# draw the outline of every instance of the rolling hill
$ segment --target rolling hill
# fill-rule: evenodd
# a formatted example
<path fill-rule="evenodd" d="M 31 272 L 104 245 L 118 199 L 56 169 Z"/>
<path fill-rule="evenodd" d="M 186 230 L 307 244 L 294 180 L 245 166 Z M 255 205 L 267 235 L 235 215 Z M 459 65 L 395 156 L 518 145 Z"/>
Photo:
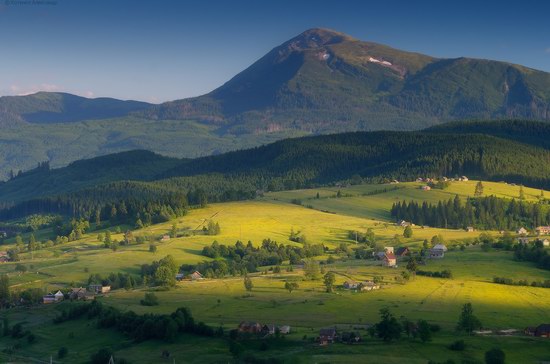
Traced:
<path fill-rule="evenodd" d="M 44 208 L 51 212 L 59 204 L 54 196 L 63 196 L 63 200 L 78 205 L 93 206 L 116 202 L 128 198 L 146 200 L 149 195 L 164 199 L 175 193 L 192 194 L 199 190 L 206 195 L 209 201 L 223 201 L 252 198 L 257 190 L 274 191 L 333 184 L 337 182 L 356 181 L 382 182 L 393 179 L 413 180 L 420 176 L 446 176 L 465 175 L 482 179 L 520 183 L 535 187 L 550 187 L 550 150 L 539 141 L 549 135 L 545 123 L 503 121 L 483 124 L 476 123 L 450 124 L 447 131 L 442 127 L 420 132 L 358 132 L 287 139 L 260 147 L 193 159 L 166 158 L 147 151 L 126 152 L 77 162 L 61 169 L 50 169 L 45 165 L 22 174 L 0 185 L 0 202 L 4 207 L 25 206 L 24 212 L 37 212 Z M 516 141 L 514 131 L 521 127 L 523 142 Z M 498 130 L 499 136 L 480 133 L 482 129 Z M 47 203 L 39 202 L 46 197 Z"/>

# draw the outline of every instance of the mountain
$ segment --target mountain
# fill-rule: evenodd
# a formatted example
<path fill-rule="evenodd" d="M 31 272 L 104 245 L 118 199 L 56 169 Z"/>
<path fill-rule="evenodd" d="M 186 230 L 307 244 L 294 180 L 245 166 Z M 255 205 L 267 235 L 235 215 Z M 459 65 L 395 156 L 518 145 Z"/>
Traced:
<path fill-rule="evenodd" d="M 45 165 L 0 184 L 0 206 L 7 208 L 0 216 L 14 217 L 29 213 L 78 211 L 82 214 L 90 213 L 99 206 L 140 200 L 142 204 L 153 203 L 147 198 L 155 198 L 154 202 L 167 201 L 177 195 L 186 194 L 189 200 L 197 201 L 198 190 L 211 201 L 235 200 L 254 197 L 257 190 L 282 190 L 308 187 L 352 180 L 357 181 L 381 182 L 393 179 L 413 180 L 420 176 L 444 176 L 467 175 L 473 178 L 520 183 L 535 187 L 550 187 L 550 148 L 539 145 L 538 137 L 548 139 L 550 132 L 545 123 L 502 121 L 485 123 L 484 129 L 499 130 L 500 137 L 481 133 L 482 125 L 469 123 L 451 125 L 446 133 L 444 126 L 438 130 L 357 132 L 287 139 L 264 146 L 212 156 L 184 160 L 165 158 L 146 151 L 132 151 L 76 162 L 64 168 L 50 170 Z M 525 143 L 514 140 L 514 133 L 522 124 Z"/>
<path fill-rule="evenodd" d="M 33 95 L 0 98 L 0 180 L 8 178 L 13 172 L 34 168 L 39 162 L 48 161 L 52 168 L 67 166 L 71 161 L 137 149 L 149 150 L 166 156 L 193 158 L 263 145 L 286 138 L 353 131 L 396 130 L 418 130 L 448 122 L 476 119 L 529 119 L 550 120 L 550 74 L 509 63 L 466 58 L 442 59 L 395 49 L 384 45 L 361 41 L 344 34 L 324 29 L 311 29 L 275 48 L 222 86 L 203 96 L 169 102 L 158 105 L 104 98 L 88 99 L 69 94 L 41 92 Z"/>
<path fill-rule="evenodd" d="M 165 103 L 151 108 L 142 113 L 148 117 L 158 119 L 177 119 L 194 118 L 219 126 L 222 131 L 233 133 L 262 133 L 286 129 L 297 129 L 315 133 L 322 133 L 352 130 L 413 130 L 447 121 L 480 118 L 517 118 L 550 120 L 550 74 L 509 63 L 468 58 L 442 59 L 395 49 L 375 43 L 361 41 L 344 34 L 324 29 L 310 29 L 277 47 L 219 88 L 204 96 Z"/>
<path fill-rule="evenodd" d="M 48 92 L 39 92 L 34 94 L 23 96 L 6 96 L 0 97 L 0 125 L 7 124 L 12 124 L 20 122 L 37 123 L 58 123 L 75 122 L 84 120 L 113 118 L 127 115 L 130 113 L 146 109 L 153 105 L 144 102 L 134 101 L 124 101 L 111 98 L 95 98 L 91 99 L 66 93 Z"/>

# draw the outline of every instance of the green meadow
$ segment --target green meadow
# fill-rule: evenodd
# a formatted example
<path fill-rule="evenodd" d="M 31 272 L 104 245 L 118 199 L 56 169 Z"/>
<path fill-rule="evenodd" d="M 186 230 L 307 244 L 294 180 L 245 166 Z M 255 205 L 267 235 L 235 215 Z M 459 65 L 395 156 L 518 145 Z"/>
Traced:
<path fill-rule="evenodd" d="M 439 201 L 454 197 L 473 195 L 476 181 L 453 182 L 447 190 L 421 191 L 419 183 L 402 183 L 395 185 L 363 185 L 270 193 L 256 200 L 209 205 L 205 208 L 190 210 L 187 215 L 176 220 L 133 231 L 135 236 L 146 235 L 158 240 L 176 224 L 179 237 L 157 243 L 157 253 L 149 253 L 149 243 L 121 246 L 115 251 L 105 248 L 96 236 L 102 230 L 89 232 L 82 239 L 35 252 L 32 257 L 24 252 L 20 263 L 28 267 L 27 273 L 15 273 L 15 263 L 0 264 L 0 273 L 8 273 L 13 290 L 36 286 L 48 291 L 86 284 L 89 274 L 119 272 L 138 275 L 142 265 L 172 254 L 178 264 L 191 264 L 211 259 L 201 255 L 201 249 L 215 240 L 222 244 L 233 244 L 238 240 L 258 245 L 266 238 L 290 245 L 302 245 L 288 240 L 291 229 L 305 235 L 308 242 L 325 244 L 329 249 L 327 256 L 319 257 L 323 261 L 330 255 L 336 259 L 334 263 L 322 264 L 323 270 L 335 272 L 337 289 L 332 293 L 326 293 L 322 280 L 306 280 L 300 268 L 275 274 L 267 270 L 251 275 L 254 287 L 250 293 L 245 290 L 242 277 L 178 282 L 174 289 L 154 291 L 161 304 L 150 307 L 139 305 L 144 294 L 155 289 L 116 290 L 99 299 L 105 304 L 139 313 L 169 313 L 182 306 L 190 308 L 195 319 L 227 331 L 236 327 L 243 320 L 291 326 L 293 332 L 282 340 L 269 340 L 260 351 L 260 341 L 246 342 L 246 352 L 265 358 L 277 357 L 289 363 L 425 363 L 429 361 L 482 362 L 484 351 L 496 346 L 506 351 L 507 363 L 536 363 L 550 360 L 550 344 L 548 340 L 522 336 L 468 336 L 456 332 L 455 328 L 462 305 L 471 302 L 484 327 L 491 330 L 524 328 L 550 322 L 550 289 L 493 284 L 493 276 L 504 276 L 516 280 L 541 281 L 550 279 L 550 272 L 536 268 L 532 263 L 514 261 L 512 252 L 493 250 L 486 252 L 471 243 L 480 233 L 415 226 L 411 238 L 402 237 L 403 229 L 390 221 L 389 208 L 397 200 Z M 169 350 L 176 362 L 195 363 L 232 362 L 227 338 L 207 338 L 181 334 L 175 343 L 151 341 L 135 344 L 116 331 L 99 329 L 92 322 L 84 319 L 53 325 L 52 319 L 66 303 L 55 305 L 4 310 L 0 315 L 7 316 L 12 324 L 20 322 L 38 338 L 35 344 L 28 344 L 25 340 L 14 354 L 0 353 L 0 360 L 14 362 L 47 361 L 62 346 L 69 347 L 69 356 L 57 362 L 82 363 L 101 347 L 111 347 L 117 355 L 133 363 L 161 363 L 160 353 Z M 354 249 L 357 243 L 348 237 L 349 230 L 365 231 L 372 227 L 380 246 L 391 245 L 395 235 L 400 235 L 398 246 L 407 246 L 418 252 L 424 240 L 441 234 L 451 249 L 443 259 L 430 261 L 419 269 L 433 271 L 452 270 L 453 279 L 416 276 L 407 281 L 400 278 L 406 263 L 400 262 L 397 268 L 388 268 L 373 260 L 359 260 L 332 252 L 342 243 Z M 387 306 L 395 316 L 416 320 L 423 319 L 442 328 L 428 344 L 406 337 L 395 343 L 386 344 L 369 336 L 366 330 L 359 330 L 365 341 L 357 346 L 338 344 L 321 348 L 312 341 L 320 328 L 335 326 L 342 330 L 379 321 L 379 310 Z M 366 280 L 382 276 L 381 290 L 357 293 L 339 287 L 347 280 Z M 516 198 L 520 187 L 499 183 L 484 182 L 486 195 Z M 210 220 L 218 221 L 221 233 L 213 237 L 204 235 L 201 228 Z M 458 339 L 466 340 L 466 350 L 459 352 L 449 350 L 446 346 Z M 291 293 L 284 289 L 284 281 L 297 281 L 300 287 Z M 527 200 L 536 200 L 540 190 L 525 188 Z M 17 340 L 3 337 L 0 349 L 17 344 Z M 112 239 L 122 240 L 123 234 L 113 234 Z M 48 231 L 42 231 L 37 236 L 48 236 Z M 467 242 L 464 251 L 456 247 Z"/>

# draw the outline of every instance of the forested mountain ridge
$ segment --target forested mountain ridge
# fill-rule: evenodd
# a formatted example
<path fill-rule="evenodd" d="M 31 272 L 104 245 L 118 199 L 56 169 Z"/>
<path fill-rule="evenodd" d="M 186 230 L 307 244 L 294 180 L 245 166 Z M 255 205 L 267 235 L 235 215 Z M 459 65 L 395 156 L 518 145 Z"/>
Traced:
<path fill-rule="evenodd" d="M 103 97 L 101 98 L 87 98 L 67 93 L 57 92 L 38 92 L 34 94 L 21 96 L 4 96 L 0 97 L 0 126 L 12 125 L 18 123 L 26 122 L 31 123 L 58 123 L 75 122 L 85 120 L 94 120 L 125 116 L 132 112 L 143 110 L 151 106 L 149 103 L 137 101 L 126 101 Z"/>
<path fill-rule="evenodd" d="M 0 201 L 4 207 L 15 206 L 9 216 L 16 216 L 15 211 L 36 212 L 43 210 L 54 212 L 63 205 L 62 212 L 73 211 L 85 213 L 108 203 L 118 203 L 128 198 L 146 205 L 148 197 L 166 201 L 176 194 L 185 195 L 188 200 L 198 204 L 203 199 L 210 201 L 222 201 L 253 198 L 258 190 L 269 191 L 309 187 L 353 180 L 358 181 L 379 182 L 393 180 L 413 180 L 420 176 L 444 176 L 467 175 L 472 178 L 509 181 L 535 187 L 550 187 L 550 150 L 540 146 L 535 136 L 544 137 L 544 124 L 509 121 L 488 123 L 504 135 L 514 135 L 511 131 L 523 124 L 526 143 L 479 133 L 479 125 L 465 123 L 464 130 L 470 128 L 472 132 L 456 133 L 457 125 L 450 125 L 450 132 L 443 129 L 418 132 L 358 132 L 289 139 L 259 147 L 213 156 L 182 160 L 162 157 L 146 151 L 127 152 L 78 162 L 63 168 L 51 170 L 44 166 L 22 174 L 0 185 Z"/>
<path fill-rule="evenodd" d="M 353 130 L 413 130 L 447 121 L 477 118 L 507 118 L 511 117 L 550 120 L 550 74 L 505 62 L 467 58 L 441 59 L 415 53 L 402 51 L 383 45 L 358 40 L 344 34 L 325 29 L 310 29 L 277 47 L 219 88 L 204 96 L 176 101 L 154 106 L 142 113 L 152 118 L 197 118 L 220 126 L 233 133 L 267 132 L 284 129 L 300 129 L 315 133 L 339 132 Z"/>

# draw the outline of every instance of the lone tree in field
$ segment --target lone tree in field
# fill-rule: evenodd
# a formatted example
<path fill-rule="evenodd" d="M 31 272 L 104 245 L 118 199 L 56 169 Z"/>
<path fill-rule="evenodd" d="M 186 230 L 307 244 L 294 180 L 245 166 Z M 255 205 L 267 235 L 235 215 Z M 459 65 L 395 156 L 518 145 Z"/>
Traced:
<path fill-rule="evenodd" d="M 171 238 L 176 238 L 177 236 L 177 226 L 174 222 L 174 225 L 173 223 L 170 231 L 170 234 L 169 234 Z"/>
<path fill-rule="evenodd" d="M 313 259 L 306 259 L 304 263 L 304 273 L 306 278 L 311 280 L 315 280 L 319 279 L 320 274 L 320 270 L 319 263 Z"/>
<path fill-rule="evenodd" d="M 248 291 L 251 292 L 254 286 L 252 281 L 248 275 L 247 274 L 244 278 L 244 286 L 247 292 Z"/>
<path fill-rule="evenodd" d="M 292 291 L 298 289 L 299 287 L 298 283 L 296 282 L 287 282 L 289 281 L 285 282 L 285 289 L 289 291 L 289 293 L 292 293 Z"/>
<path fill-rule="evenodd" d="M 481 328 L 482 325 L 480 321 L 473 313 L 473 308 L 471 303 L 466 303 L 468 304 L 464 304 L 457 326 L 457 330 L 462 331 L 466 331 L 469 335 L 475 330 Z"/>
<path fill-rule="evenodd" d="M 391 313 L 388 308 L 382 308 L 380 311 L 381 321 L 375 325 L 376 333 L 378 337 L 387 342 L 391 342 L 400 338 L 402 329 L 401 324 L 397 320 Z"/>
<path fill-rule="evenodd" d="M 418 268 L 418 266 L 415 257 L 410 256 L 409 260 L 407 263 L 406 269 L 412 274 L 415 275 Z"/>
<path fill-rule="evenodd" d="M 1 275 L 0 276 L 0 307 L 6 306 L 8 304 L 10 297 L 10 289 L 9 278 L 7 274 L 3 274 Z"/>
<path fill-rule="evenodd" d="M 328 293 L 330 293 L 333 291 L 333 287 L 335 282 L 335 274 L 332 272 L 327 272 L 324 276 L 324 284 Z"/>
<path fill-rule="evenodd" d="M 476 184 L 474 196 L 476 197 L 480 197 L 482 196 L 484 191 L 484 187 L 481 181 L 480 181 Z"/>
<path fill-rule="evenodd" d="M 497 348 L 493 348 L 485 353 L 485 363 L 488 364 L 504 364 L 505 362 L 505 354 L 501 349 Z"/>
<path fill-rule="evenodd" d="M 411 227 L 412 226 L 406 226 L 404 230 L 403 235 L 406 238 L 411 238 L 413 235 L 413 231 Z"/>
<path fill-rule="evenodd" d="M 422 342 L 426 342 L 431 340 L 431 336 L 432 334 L 430 326 L 428 322 L 424 320 L 419 320 L 417 324 L 418 330 L 418 335 Z"/>
<path fill-rule="evenodd" d="M 521 200 L 525 200 L 525 196 L 523 186 L 520 186 L 519 195 L 519 199 Z"/>

